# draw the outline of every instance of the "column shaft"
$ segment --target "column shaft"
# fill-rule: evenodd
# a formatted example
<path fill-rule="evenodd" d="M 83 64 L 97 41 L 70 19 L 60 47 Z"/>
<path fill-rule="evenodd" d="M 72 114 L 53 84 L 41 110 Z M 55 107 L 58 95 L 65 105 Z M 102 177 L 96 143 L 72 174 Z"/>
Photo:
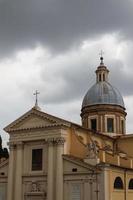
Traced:
<path fill-rule="evenodd" d="M 48 176 L 47 180 L 48 184 L 47 195 L 48 200 L 54 200 L 54 194 L 53 196 L 54 192 L 53 190 L 54 186 L 54 164 L 53 166 L 54 162 L 53 164 L 54 159 L 54 155 L 52 154 L 54 154 L 54 150 L 53 143 L 54 142 L 50 141 L 48 143 Z"/>
<path fill-rule="evenodd" d="M 57 150 L 56 154 L 57 152 L 56 163 L 56 200 L 63 200 L 63 160 L 62 156 L 64 151 L 64 138 L 60 138 L 62 139 L 58 139 L 57 144 Z"/>
<path fill-rule="evenodd" d="M 10 147 L 9 163 L 8 173 L 8 177 L 7 192 L 7 200 L 13 200 L 13 196 L 14 190 L 13 192 L 14 180 L 14 150 L 15 152 L 14 147 L 15 149 L 14 145 L 8 144 L 10 145 L 9 149 Z"/>
<path fill-rule="evenodd" d="M 23 156 L 22 144 L 18 144 L 17 147 L 17 154 L 16 167 L 15 182 L 15 196 L 14 200 L 22 200 L 22 154 Z"/>

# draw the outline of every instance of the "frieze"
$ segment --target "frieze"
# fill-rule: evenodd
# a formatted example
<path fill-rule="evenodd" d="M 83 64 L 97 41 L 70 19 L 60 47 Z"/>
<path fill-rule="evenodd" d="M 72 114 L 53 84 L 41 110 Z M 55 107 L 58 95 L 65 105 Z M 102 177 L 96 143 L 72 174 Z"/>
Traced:
<path fill-rule="evenodd" d="M 21 141 L 19 140 L 23 141 L 21 140 L 25 139 L 23 140 L 27 139 L 29 140 L 34 138 L 37 139 L 39 138 L 42 139 L 48 138 L 49 135 L 53 136 L 52 135 L 56 136 L 54 135 L 58 135 L 60 134 L 59 130 L 55 130 L 51 132 L 47 131 L 43 132 L 30 132 L 16 133 L 12 133 L 11 136 L 10 140 L 13 141 L 17 141 L 17 140 Z"/>

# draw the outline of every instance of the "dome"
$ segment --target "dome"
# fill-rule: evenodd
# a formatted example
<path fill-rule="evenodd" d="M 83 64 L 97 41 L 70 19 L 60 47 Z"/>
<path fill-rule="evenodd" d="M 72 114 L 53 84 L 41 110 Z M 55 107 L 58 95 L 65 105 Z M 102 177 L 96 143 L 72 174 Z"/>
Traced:
<path fill-rule="evenodd" d="M 125 108 L 123 99 L 119 91 L 108 82 L 106 81 L 101 81 L 100 83 L 100 81 L 98 82 L 91 87 L 86 94 L 83 100 L 82 107 L 82 108 L 88 106 L 100 104 L 104 104 L 117 105 L 122 107 Z"/>

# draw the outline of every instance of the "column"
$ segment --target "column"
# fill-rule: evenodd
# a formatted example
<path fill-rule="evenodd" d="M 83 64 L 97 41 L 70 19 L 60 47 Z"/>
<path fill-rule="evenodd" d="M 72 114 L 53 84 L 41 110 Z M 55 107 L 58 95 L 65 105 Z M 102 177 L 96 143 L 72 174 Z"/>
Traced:
<path fill-rule="evenodd" d="M 23 154 L 23 144 L 24 143 L 20 142 L 18 143 L 17 144 L 17 154 L 16 163 L 16 167 L 15 182 L 15 196 L 14 200 L 22 200 L 22 168 L 23 160 L 22 162 L 23 156 L 22 158 Z"/>
<path fill-rule="evenodd" d="M 47 199 L 50 200 L 54 200 L 54 189 L 53 191 L 54 185 L 54 162 L 53 164 L 54 160 L 54 153 L 53 138 L 50 138 L 47 140 L 48 144 L 48 166 L 47 181 L 48 186 L 47 191 Z"/>
<path fill-rule="evenodd" d="M 57 145 L 56 152 L 56 200 L 63 200 L 63 160 L 62 156 L 64 152 L 64 145 L 65 139 L 62 137 L 58 138 L 57 138 L 55 142 L 56 142 L 55 144 Z"/>
<path fill-rule="evenodd" d="M 13 196 L 14 192 L 13 190 L 14 182 L 14 163 L 15 165 L 14 160 L 15 154 L 14 156 L 15 150 L 15 145 L 11 143 L 9 143 L 10 154 L 9 157 L 9 164 L 8 173 L 8 177 L 7 192 L 7 200 L 13 200 Z"/>

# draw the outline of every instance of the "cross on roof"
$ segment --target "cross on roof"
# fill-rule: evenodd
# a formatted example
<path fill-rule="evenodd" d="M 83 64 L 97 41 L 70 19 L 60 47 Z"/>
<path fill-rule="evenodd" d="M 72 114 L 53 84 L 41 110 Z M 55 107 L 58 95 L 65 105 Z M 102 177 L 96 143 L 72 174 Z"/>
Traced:
<path fill-rule="evenodd" d="M 99 64 L 103 65 L 104 64 L 103 61 L 103 56 L 104 52 L 101 50 L 99 54 L 100 56 L 101 63 Z"/>
<path fill-rule="evenodd" d="M 40 94 L 36 89 L 35 93 L 32 94 L 35 95 L 35 106 L 38 106 L 38 94 Z"/>

